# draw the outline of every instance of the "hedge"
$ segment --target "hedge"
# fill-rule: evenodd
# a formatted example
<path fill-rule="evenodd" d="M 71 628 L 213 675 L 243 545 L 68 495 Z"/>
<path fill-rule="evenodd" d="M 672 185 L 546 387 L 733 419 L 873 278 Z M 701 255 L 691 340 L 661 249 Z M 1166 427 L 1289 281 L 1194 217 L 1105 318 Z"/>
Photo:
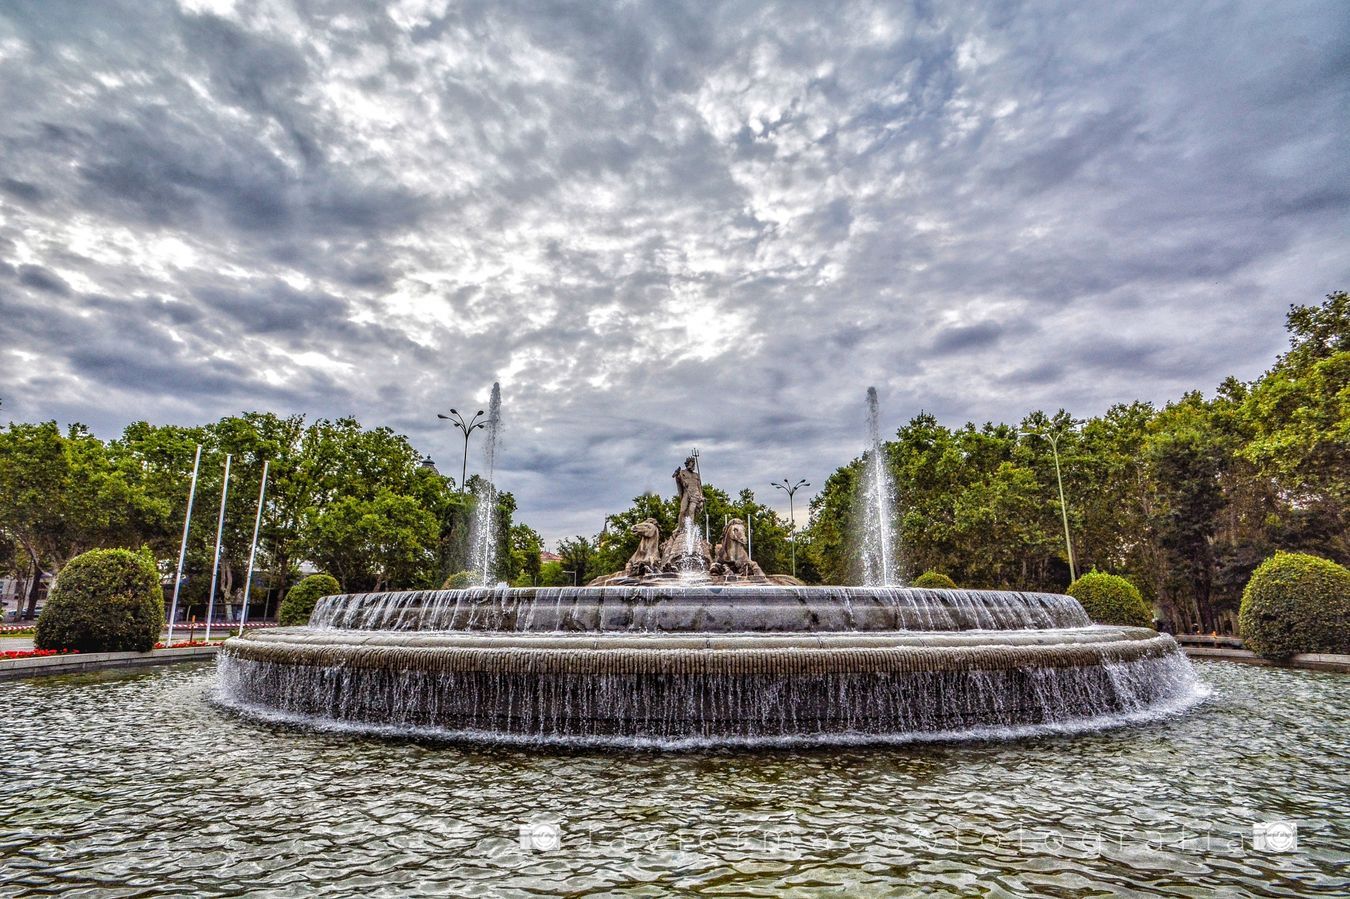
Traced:
<path fill-rule="evenodd" d="M 1279 552 L 1255 569 L 1244 591 L 1239 612 L 1239 626 L 1245 647 L 1267 658 L 1282 659 L 1295 654 L 1312 652 L 1350 654 L 1350 570 L 1332 561 L 1307 554 Z"/>
<path fill-rule="evenodd" d="M 75 557 L 62 569 L 38 619 L 34 642 L 36 649 L 77 650 L 82 653 L 127 651 L 148 652 L 154 647 L 165 621 L 163 597 L 158 570 L 151 556 L 124 549 L 94 549 Z"/>
<path fill-rule="evenodd" d="M 951 578 L 943 573 L 935 571 L 927 571 L 920 575 L 911 585 L 916 588 L 933 589 L 953 589 L 957 586 Z"/>
<path fill-rule="evenodd" d="M 462 589 L 474 586 L 478 583 L 474 572 L 464 571 L 460 571 L 451 574 L 446 578 L 442 585 L 441 589 L 445 590 L 454 589 Z"/>
<path fill-rule="evenodd" d="M 307 576 L 289 590 L 278 609 L 278 622 L 283 626 L 306 625 L 318 600 L 322 597 L 341 593 L 342 589 L 338 581 L 330 575 L 321 573 Z"/>
<path fill-rule="evenodd" d="M 1081 576 L 1069 586 L 1067 593 L 1081 603 L 1092 621 L 1097 623 L 1128 626 L 1149 627 L 1153 626 L 1153 611 L 1136 587 L 1123 577 L 1093 570 Z"/>

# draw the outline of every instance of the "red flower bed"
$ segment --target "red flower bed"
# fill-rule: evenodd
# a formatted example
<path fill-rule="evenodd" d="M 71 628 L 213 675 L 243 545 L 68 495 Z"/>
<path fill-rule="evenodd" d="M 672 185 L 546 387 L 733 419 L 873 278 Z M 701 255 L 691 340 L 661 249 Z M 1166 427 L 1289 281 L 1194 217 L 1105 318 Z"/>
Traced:
<path fill-rule="evenodd" d="M 206 645 L 206 641 L 200 641 L 190 640 L 188 641 L 183 641 L 170 644 L 166 644 L 162 642 L 157 642 L 154 647 L 156 649 L 162 649 L 183 648 Z"/>
<path fill-rule="evenodd" d="M 0 651 L 0 658 L 7 660 L 12 659 L 23 659 L 68 654 L 78 654 L 78 650 L 32 649 L 34 650 L 12 650 Z"/>

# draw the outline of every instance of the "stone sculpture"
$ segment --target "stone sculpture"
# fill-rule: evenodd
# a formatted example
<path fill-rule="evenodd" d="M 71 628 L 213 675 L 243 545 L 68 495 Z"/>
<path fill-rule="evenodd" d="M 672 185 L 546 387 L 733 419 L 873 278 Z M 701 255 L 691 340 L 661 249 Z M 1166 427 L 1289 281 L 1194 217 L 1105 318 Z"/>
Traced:
<path fill-rule="evenodd" d="M 740 519 L 731 519 L 724 529 L 722 538 L 717 548 L 715 562 L 712 568 L 713 575 L 724 576 L 763 578 L 764 574 L 761 568 L 750 558 L 748 537 L 745 523 Z"/>
<path fill-rule="evenodd" d="M 717 562 L 737 564 L 746 562 L 750 559 L 747 536 L 744 522 L 738 518 L 729 520 L 724 530 L 722 538 L 717 551 Z"/>
<path fill-rule="evenodd" d="M 661 560 L 661 551 L 660 528 L 655 518 L 648 518 L 631 527 L 631 532 L 639 536 L 639 543 L 637 549 L 629 559 L 624 572 L 626 576 L 635 577 L 650 574 L 658 570 Z"/>
<path fill-rule="evenodd" d="M 688 521 L 692 520 L 696 528 L 703 513 L 704 501 L 702 491 L 701 477 L 696 470 L 696 459 L 691 456 L 686 459 L 684 467 L 675 470 L 673 477 L 676 481 L 680 500 L 677 526 L 677 530 L 683 529 Z"/>

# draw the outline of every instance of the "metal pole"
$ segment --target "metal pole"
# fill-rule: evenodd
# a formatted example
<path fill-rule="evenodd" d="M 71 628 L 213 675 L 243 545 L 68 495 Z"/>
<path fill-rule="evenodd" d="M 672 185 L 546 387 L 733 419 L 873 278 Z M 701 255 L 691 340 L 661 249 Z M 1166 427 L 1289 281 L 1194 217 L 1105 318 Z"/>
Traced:
<path fill-rule="evenodd" d="M 221 544 L 228 492 L 230 471 L 232 456 L 227 454 L 225 460 L 225 466 L 220 509 L 218 520 L 218 527 L 215 545 L 213 569 L 208 596 L 208 605 L 204 640 L 209 644 L 210 638 L 211 621 L 214 607 L 215 589 L 217 581 L 221 551 Z"/>
<path fill-rule="evenodd" d="M 251 581 L 254 565 L 260 528 L 261 516 L 264 504 L 270 460 L 265 460 L 263 469 L 256 517 L 244 589 L 243 608 L 239 625 L 239 635 L 242 636 L 248 615 Z"/>
<path fill-rule="evenodd" d="M 796 538 L 794 497 L 796 490 L 803 486 L 810 486 L 810 482 L 803 479 L 792 485 L 785 477 L 781 482 L 772 482 L 772 486 L 785 491 L 789 497 L 791 534 L 790 533 L 792 568 L 792 577 L 796 577 L 795 564 L 795 542 Z"/>
<path fill-rule="evenodd" d="M 462 495 L 465 490 L 465 483 L 467 467 L 467 453 L 469 438 L 469 431 L 464 429 L 461 425 L 464 436 L 464 447 L 461 478 L 461 487 L 460 491 Z"/>
<path fill-rule="evenodd" d="M 747 507 L 746 519 L 747 541 L 747 556 L 753 561 L 753 547 L 751 507 Z"/>
<path fill-rule="evenodd" d="M 191 517 L 195 498 L 195 492 L 198 480 L 201 447 L 200 443 L 196 447 L 189 497 L 180 547 L 180 552 L 173 592 L 168 627 L 168 645 L 173 643 L 173 635 L 181 584 Z"/>
<path fill-rule="evenodd" d="M 1048 437 L 1051 443 L 1057 479 L 1058 489 L 1070 571 L 1071 583 L 1076 580 L 1075 561 L 1071 543 L 1069 526 L 1067 516 L 1067 510 L 1057 449 L 1057 436 Z"/>

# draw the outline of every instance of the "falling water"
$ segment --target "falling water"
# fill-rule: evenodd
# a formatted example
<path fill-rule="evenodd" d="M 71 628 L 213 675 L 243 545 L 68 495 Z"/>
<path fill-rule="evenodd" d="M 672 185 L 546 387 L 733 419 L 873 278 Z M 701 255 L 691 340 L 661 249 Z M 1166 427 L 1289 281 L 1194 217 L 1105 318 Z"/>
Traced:
<path fill-rule="evenodd" d="M 470 568 L 483 585 L 490 585 L 495 566 L 497 546 L 495 516 L 495 460 L 501 420 L 500 384 L 493 382 L 486 424 L 483 475 L 475 491 L 476 507 L 471 533 L 471 547 Z"/>
<path fill-rule="evenodd" d="M 826 633 L 943 632 L 1016 630 L 1032 632 L 1090 627 L 1090 620 L 1076 599 L 1056 594 L 1007 591 L 943 590 L 888 587 L 815 587 L 780 585 L 748 586 L 731 589 L 690 589 L 683 581 L 660 586 L 523 588 L 477 587 L 469 589 L 333 595 L 318 600 L 309 623 L 316 632 L 339 630 L 378 632 L 508 632 L 512 633 L 587 632 L 638 634 L 689 633 L 704 636 L 714 633 Z"/>
<path fill-rule="evenodd" d="M 299 720 L 384 729 L 430 728 L 471 737 L 504 735 L 533 740 L 644 740 L 677 747 L 682 741 L 867 739 L 919 734 L 986 735 L 1008 728 L 1101 726 L 1177 713 L 1198 698 L 1194 671 L 1171 637 L 1141 628 L 1092 626 L 1080 603 L 1068 596 L 1004 591 L 933 590 L 891 587 L 744 586 L 731 589 L 674 583 L 665 586 L 528 588 L 496 587 L 324 597 L 306 627 L 253 632 L 228 642 L 218 657 L 222 701 L 243 709 L 258 709 Z"/>
<path fill-rule="evenodd" d="M 895 544 L 892 500 L 893 492 L 880 433 L 878 399 L 875 387 L 869 387 L 867 392 L 870 450 L 865 473 L 864 494 L 865 511 L 863 525 L 863 581 L 866 586 L 888 586 L 896 583 L 894 552 Z"/>

